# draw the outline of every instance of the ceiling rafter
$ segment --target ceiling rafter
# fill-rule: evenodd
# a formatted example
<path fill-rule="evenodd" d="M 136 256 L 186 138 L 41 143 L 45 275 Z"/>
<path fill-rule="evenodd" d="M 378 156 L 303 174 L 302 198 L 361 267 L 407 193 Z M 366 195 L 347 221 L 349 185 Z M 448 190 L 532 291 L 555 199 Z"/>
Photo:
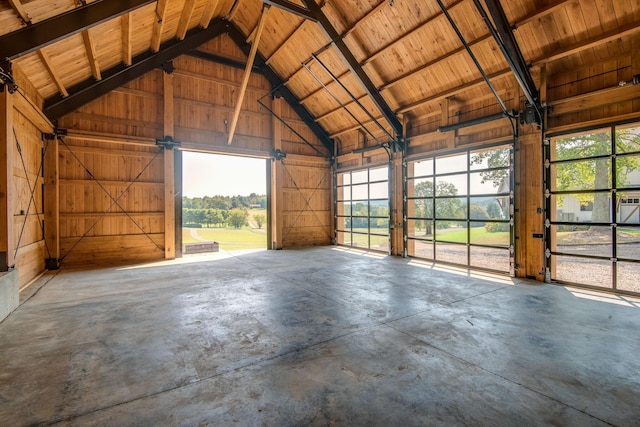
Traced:
<path fill-rule="evenodd" d="M 153 26 L 151 44 L 151 49 L 155 52 L 159 52 L 166 17 L 167 11 L 168 0 L 158 0 L 156 6 L 156 20 Z"/>
<path fill-rule="evenodd" d="M 44 49 L 40 49 L 37 51 L 40 59 L 43 64 L 54 81 L 59 91 L 63 97 L 68 97 L 69 94 L 58 73 L 53 65 L 49 56 Z"/>
<path fill-rule="evenodd" d="M 310 22 L 304 18 L 296 27 L 294 30 L 285 37 L 283 42 L 281 42 L 278 46 L 265 60 L 265 64 L 270 64 L 271 60 L 276 56 L 287 43 L 293 37 L 304 27 L 305 23 Z"/>
<path fill-rule="evenodd" d="M 122 33 L 122 58 L 125 65 L 130 66 L 132 63 L 132 32 L 131 13 L 126 13 L 121 17 Z"/>
<path fill-rule="evenodd" d="M 124 0 L 120 1 L 98 1 L 81 6 L 69 11 L 45 20 L 27 26 L 7 34 L 0 36 L 0 58 L 8 58 L 13 59 L 31 52 L 35 51 L 67 36 L 72 35 L 133 10 L 151 3 L 155 0 Z"/>
<path fill-rule="evenodd" d="M 311 20 L 315 22 L 317 21 L 317 17 L 311 12 L 307 4 L 307 8 L 302 7 L 294 3 L 290 2 L 286 0 L 262 0 L 262 2 L 286 11 L 296 15 L 305 19 Z"/>
<path fill-rule="evenodd" d="M 83 40 L 87 56 L 92 73 L 93 77 L 97 80 L 102 80 L 101 72 L 95 49 L 95 45 L 90 30 L 86 30 L 82 32 Z"/>
<path fill-rule="evenodd" d="M 317 19 L 320 26 L 325 33 L 329 40 L 331 40 L 340 55 L 378 109 L 382 114 L 391 127 L 397 139 L 401 142 L 403 138 L 403 128 L 402 124 L 360 65 L 329 20 L 324 14 L 319 6 L 312 0 L 303 0 L 303 2 L 311 12 Z"/>
<path fill-rule="evenodd" d="M 180 18 L 177 31 L 176 37 L 180 40 L 184 39 L 190 23 L 195 7 L 195 0 L 186 0 Z"/>
<path fill-rule="evenodd" d="M 206 29 L 209 25 L 218 6 L 219 0 L 208 0 L 204 11 L 200 21 L 200 26 Z"/>
<path fill-rule="evenodd" d="M 11 6 L 18 15 L 25 25 L 26 24 L 31 24 L 31 18 L 26 11 L 20 0 L 8 0 Z"/>

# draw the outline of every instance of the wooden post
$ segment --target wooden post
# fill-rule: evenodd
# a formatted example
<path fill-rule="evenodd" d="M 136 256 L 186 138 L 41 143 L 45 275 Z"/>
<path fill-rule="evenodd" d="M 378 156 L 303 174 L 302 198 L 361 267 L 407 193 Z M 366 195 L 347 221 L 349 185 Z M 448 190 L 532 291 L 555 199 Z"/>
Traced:
<path fill-rule="evenodd" d="M 234 112 L 229 130 L 228 140 L 227 142 L 229 146 L 232 143 L 240 113 L 244 97 L 249 81 L 259 42 L 270 6 L 266 4 L 264 4 L 262 13 L 256 32 L 255 39 L 252 45 L 246 65 L 243 80 L 240 87 Z"/>
<path fill-rule="evenodd" d="M 44 237 L 46 246 L 48 250 L 47 256 L 53 265 L 49 265 L 48 268 L 56 268 L 60 255 L 59 226 L 59 149 L 57 137 L 54 139 L 46 142 L 47 146 L 44 158 L 44 209 L 45 233 Z"/>
<path fill-rule="evenodd" d="M 0 93 L 0 161 L 6 166 L 4 173 L 0 174 L 0 253 L 3 253 L 3 258 L 0 262 L 0 270 L 6 270 L 7 266 L 11 267 L 15 264 L 14 254 L 16 245 L 13 216 L 14 208 L 14 203 L 13 199 L 14 195 L 12 184 L 14 150 L 15 144 L 13 132 L 13 101 L 12 96 L 5 85 Z"/>
<path fill-rule="evenodd" d="M 175 204 L 174 157 L 174 151 L 165 147 L 164 154 L 164 190 L 165 246 L 165 259 L 171 259 L 175 258 L 175 231 L 176 227 L 175 218 Z M 166 72 L 163 75 L 164 107 L 164 131 L 165 137 L 174 135 L 174 98 L 173 75 Z"/>
<path fill-rule="evenodd" d="M 283 168 L 281 160 L 272 159 L 271 164 L 271 227 L 272 249 L 282 249 L 283 225 Z M 282 148 L 282 125 L 274 116 L 272 128 L 273 130 L 273 147 L 277 150 Z M 276 115 L 281 116 L 281 98 L 274 98 L 272 104 L 272 109 Z"/>

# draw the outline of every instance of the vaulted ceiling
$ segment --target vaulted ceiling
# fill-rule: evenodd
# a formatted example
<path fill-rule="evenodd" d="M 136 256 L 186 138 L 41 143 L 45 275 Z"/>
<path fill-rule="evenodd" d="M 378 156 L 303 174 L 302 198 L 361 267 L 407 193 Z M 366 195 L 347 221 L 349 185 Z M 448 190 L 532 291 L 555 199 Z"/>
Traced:
<path fill-rule="evenodd" d="M 96 96 L 211 39 L 227 34 L 248 53 L 249 46 L 257 40 L 258 65 L 274 85 L 282 84 L 290 102 L 299 103 L 298 113 L 317 123 L 326 136 L 335 137 L 358 128 L 374 128 L 392 138 L 399 135 L 402 117 L 426 117 L 440 111 L 440 101 L 446 98 L 461 104 L 483 100 L 500 113 L 500 98 L 513 91 L 514 81 L 520 84 L 520 91 L 527 96 L 527 78 L 538 76 L 543 68 L 548 76 L 625 55 L 631 51 L 633 38 L 640 32 L 640 2 L 633 0 L 325 0 L 315 3 L 310 0 L 129 0 L 125 1 L 57 0 L 5 0 L 0 2 L 0 58 L 7 57 L 22 70 L 45 102 L 45 112 L 54 119 Z M 264 30 L 257 30 L 264 15 Z M 502 23 L 496 13 L 504 14 Z"/>

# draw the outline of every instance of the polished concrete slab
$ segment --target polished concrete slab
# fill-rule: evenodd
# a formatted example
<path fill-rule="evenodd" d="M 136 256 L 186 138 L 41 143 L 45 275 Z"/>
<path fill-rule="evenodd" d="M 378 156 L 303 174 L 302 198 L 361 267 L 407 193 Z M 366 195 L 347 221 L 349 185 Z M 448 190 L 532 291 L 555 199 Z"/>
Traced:
<path fill-rule="evenodd" d="M 640 425 L 640 300 L 441 267 L 425 263 L 334 248 L 310 248 L 299 250 L 223 253 L 209 257 L 195 256 L 171 262 L 90 270 L 64 270 L 43 276 L 22 295 L 22 305 L 0 324 L 0 425 L 269 425 L 577 425 Z"/>

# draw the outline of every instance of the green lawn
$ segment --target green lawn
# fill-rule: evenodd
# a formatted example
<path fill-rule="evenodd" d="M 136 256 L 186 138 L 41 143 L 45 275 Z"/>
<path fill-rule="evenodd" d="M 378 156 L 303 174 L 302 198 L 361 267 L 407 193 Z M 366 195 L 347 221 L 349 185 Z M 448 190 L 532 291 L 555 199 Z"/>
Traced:
<path fill-rule="evenodd" d="M 470 239 L 472 243 L 494 245 L 509 245 L 509 232 L 496 232 L 490 233 L 483 227 L 475 227 L 471 229 Z M 467 230 L 465 229 L 458 230 L 454 229 L 447 229 L 443 230 L 436 230 L 436 240 L 446 242 L 463 243 L 467 243 Z M 454 231 L 448 231 L 450 230 L 456 230 Z"/>
<path fill-rule="evenodd" d="M 267 249 L 266 233 L 263 225 L 263 231 L 255 231 L 248 228 L 237 229 L 219 228 L 207 228 L 195 229 L 199 237 L 203 239 L 218 242 L 220 249 L 228 251 L 246 249 Z M 183 243 L 191 243 L 199 241 L 191 236 L 191 229 L 183 228 Z"/>

